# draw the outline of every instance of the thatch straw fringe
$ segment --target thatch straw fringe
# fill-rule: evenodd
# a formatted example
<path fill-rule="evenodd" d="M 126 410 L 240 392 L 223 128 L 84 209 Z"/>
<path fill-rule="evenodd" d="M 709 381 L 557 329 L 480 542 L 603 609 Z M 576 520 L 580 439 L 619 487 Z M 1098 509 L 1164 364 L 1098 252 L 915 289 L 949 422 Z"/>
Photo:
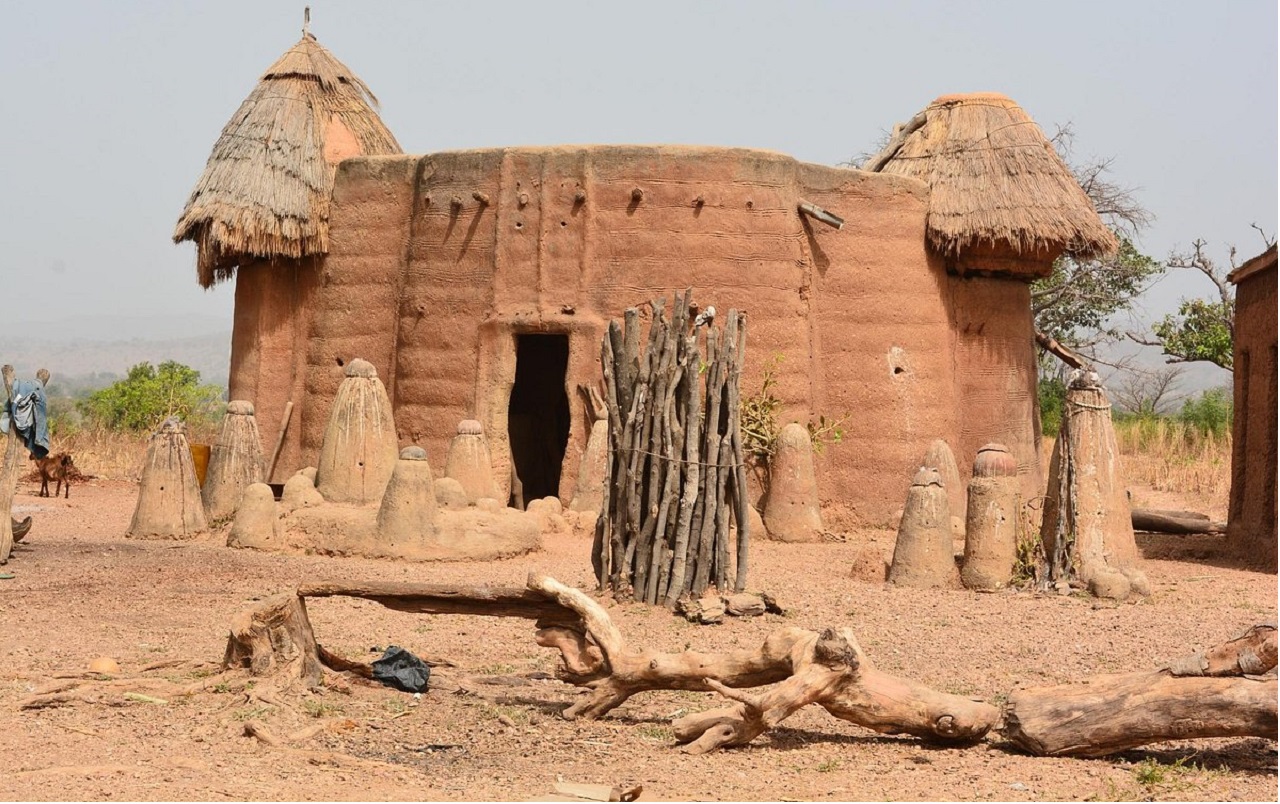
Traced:
<path fill-rule="evenodd" d="M 1116 238 L 1099 218 L 1090 201 L 1035 122 L 1010 99 L 1000 94 L 948 95 L 936 100 L 925 111 L 926 122 L 908 135 L 891 156 L 880 155 L 868 161 L 868 166 L 883 162 L 880 171 L 923 179 L 931 188 L 926 234 L 933 249 L 952 256 L 972 247 L 1006 246 L 1018 253 L 1058 253 L 1064 250 L 1083 257 L 1115 250 Z"/>
<path fill-rule="evenodd" d="M 174 241 L 195 240 L 198 246 L 198 276 L 205 288 L 233 276 L 240 262 L 255 258 L 296 258 L 328 251 L 328 216 L 335 168 L 325 156 L 326 138 L 338 125 L 347 130 L 365 155 L 401 153 L 401 148 L 376 113 L 377 99 L 364 83 L 308 34 L 264 73 L 256 86 L 224 128 L 175 229 Z"/>

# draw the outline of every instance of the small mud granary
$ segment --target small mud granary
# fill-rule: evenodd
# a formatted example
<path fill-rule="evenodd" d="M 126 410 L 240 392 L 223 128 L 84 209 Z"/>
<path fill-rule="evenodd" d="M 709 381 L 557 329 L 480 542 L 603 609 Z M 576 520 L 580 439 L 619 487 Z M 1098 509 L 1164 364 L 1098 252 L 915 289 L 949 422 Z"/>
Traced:
<path fill-rule="evenodd" d="M 819 497 L 839 521 L 879 524 L 892 520 L 910 478 L 933 438 L 947 440 L 963 468 L 987 441 L 1004 442 L 1016 456 L 1028 495 L 1042 493 L 1029 287 L 1066 248 L 1085 254 L 1110 249 L 1114 240 L 1034 122 L 1011 99 L 995 94 L 945 96 L 928 105 L 865 170 L 824 167 L 763 150 L 659 145 L 520 147 L 405 155 L 378 118 L 369 88 L 307 34 L 267 72 L 224 130 L 178 224 L 174 239 L 197 242 L 199 279 L 205 286 L 234 278 L 236 289 L 229 397 L 253 401 L 265 445 L 274 445 L 287 403 L 294 403 L 273 482 L 313 463 L 344 364 L 355 357 L 372 361 L 390 393 L 401 445 L 419 444 L 439 467 L 460 419 L 479 419 L 490 441 L 495 481 L 506 494 L 515 452 L 527 496 L 570 496 L 590 425 L 579 387 L 600 383 L 600 341 L 609 319 L 690 286 L 701 303 L 747 311 L 751 330 L 742 393 L 755 394 L 771 365 L 785 421 L 847 417 L 844 441 L 818 456 Z M 846 222 L 840 229 L 803 211 L 828 211 Z"/>

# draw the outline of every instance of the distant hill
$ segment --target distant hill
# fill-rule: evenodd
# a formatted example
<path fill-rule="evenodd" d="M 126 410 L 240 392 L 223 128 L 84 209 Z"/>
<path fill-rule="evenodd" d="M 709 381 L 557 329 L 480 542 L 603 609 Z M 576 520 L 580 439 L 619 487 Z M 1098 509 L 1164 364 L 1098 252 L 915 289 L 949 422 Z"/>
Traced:
<path fill-rule="evenodd" d="M 12 363 L 19 377 L 30 377 L 42 366 L 52 373 L 55 392 L 59 385 L 81 389 L 101 387 L 124 376 L 130 367 L 144 361 L 158 364 L 167 360 L 173 360 L 199 370 L 203 382 L 226 387 L 229 374 L 231 334 L 229 330 L 179 337 L 131 337 L 114 340 L 106 339 L 107 329 L 94 337 L 44 337 L 25 334 L 35 327 L 6 327 L 0 338 L 0 362 Z"/>

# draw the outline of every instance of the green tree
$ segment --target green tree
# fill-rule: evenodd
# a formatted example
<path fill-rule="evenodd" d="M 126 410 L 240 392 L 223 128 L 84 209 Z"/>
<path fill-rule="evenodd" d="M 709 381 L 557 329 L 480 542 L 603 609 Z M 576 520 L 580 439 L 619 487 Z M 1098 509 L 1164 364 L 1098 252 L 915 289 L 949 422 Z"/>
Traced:
<path fill-rule="evenodd" d="M 1041 418 L 1041 429 L 1043 435 L 1053 437 L 1058 435 L 1061 425 L 1065 405 L 1066 383 L 1058 376 L 1042 376 L 1038 383 L 1038 401 Z"/>
<path fill-rule="evenodd" d="M 177 416 L 190 423 L 200 423 L 214 418 L 223 392 L 218 386 L 200 383 L 200 372 L 170 359 L 155 367 L 148 362 L 140 363 L 130 368 L 126 378 L 91 394 L 78 404 L 82 413 L 93 422 L 108 429 L 141 432 L 155 429 L 168 416 Z"/>
<path fill-rule="evenodd" d="M 1181 299 L 1177 313 L 1167 315 L 1152 327 L 1153 337 L 1129 335 L 1135 342 L 1161 348 L 1169 363 L 1210 362 L 1228 370 L 1233 369 L 1233 345 L 1235 302 L 1234 289 L 1226 276 L 1204 252 L 1205 240 L 1196 240 L 1190 254 L 1172 254 L 1168 263 L 1170 268 L 1198 271 L 1212 282 L 1217 292 L 1217 299 Z M 1234 268 L 1236 251 L 1233 246 L 1230 250 L 1230 262 Z"/>

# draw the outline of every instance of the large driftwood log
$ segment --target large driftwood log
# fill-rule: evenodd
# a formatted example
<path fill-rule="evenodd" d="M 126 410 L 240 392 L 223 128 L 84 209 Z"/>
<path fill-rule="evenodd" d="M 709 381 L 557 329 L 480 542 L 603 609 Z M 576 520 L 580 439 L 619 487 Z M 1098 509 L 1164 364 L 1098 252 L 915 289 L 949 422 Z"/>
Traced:
<path fill-rule="evenodd" d="M 698 743 L 706 749 L 747 742 L 808 703 L 818 703 L 835 716 L 884 733 L 904 733 L 941 741 L 976 740 L 994 726 L 999 712 L 993 707 L 881 673 L 870 664 L 849 631 L 819 633 L 787 627 L 770 634 L 759 648 L 714 655 L 692 651 L 673 653 L 631 649 L 602 606 L 585 593 L 545 576 L 530 575 L 526 589 L 464 588 L 407 583 L 307 584 L 294 595 L 277 595 L 235 618 L 223 665 L 246 666 L 257 675 L 282 669 L 312 686 L 320 682 L 324 667 L 368 676 L 367 665 L 339 657 L 317 645 L 305 612 L 304 598 L 341 595 L 371 599 L 397 611 L 522 617 L 537 620 L 536 643 L 562 652 L 561 679 L 590 691 L 563 712 L 565 719 L 601 717 L 640 691 L 675 689 L 718 692 L 733 697 L 732 690 L 783 682 L 764 696 L 744 698 L 734 707 L 684 719 L 677 731 L 692 738 L 715 729 Z"/>
<path fill-rule="evenodd" d="M 684 751 L 698 755 L 726 746 L 746 744 L 804 706 L 816 702 L 836 717 L 887 734 L 910 734 L 930 741 L 958 743 L 979 740 L 998 723 L 999 711 L 991 705 L 936 690 L 875 670 L 849 630 L 827 630 L 820 635 L 809 631 L 792 649 L 793 675 L 763 694 L 757 695 L 733 689 L 713 680 L 708 685 L 737 704 L 731 707 L 687 715 L 673 723 L 676 740 L 687 743 Z"/>
<path fill-rule="evenodd" d="M 1156 671 L 1091 677 L 1083 683 L 1019 690 L 1010 695 L 1001 732 L 1015 745 L 1035 755 L 1097 757 L 1164 740 L 1248 736 L 1277 739 L 1277 679 L 1246 677 L 1268 672 L 1276 666 L 1277 646 L 1275 626 L 1256 626 L 1238 638 L 1177 660 Z"/>

